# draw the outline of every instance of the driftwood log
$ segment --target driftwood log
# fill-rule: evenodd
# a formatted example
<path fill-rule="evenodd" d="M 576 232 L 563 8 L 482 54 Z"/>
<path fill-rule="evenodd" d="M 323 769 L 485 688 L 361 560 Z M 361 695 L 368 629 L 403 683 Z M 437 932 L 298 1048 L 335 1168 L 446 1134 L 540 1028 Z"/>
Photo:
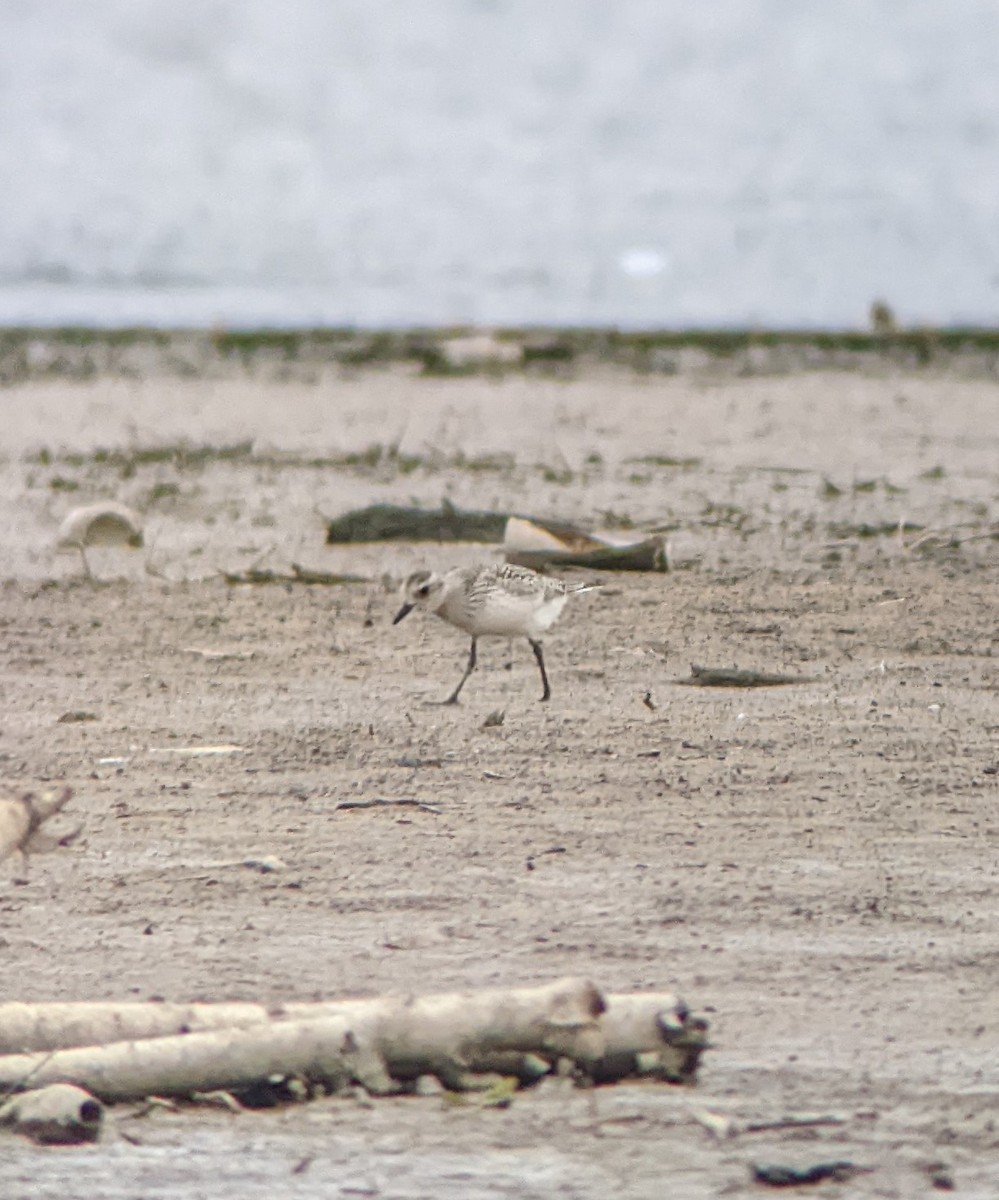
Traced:
<path fill-rule="evenodd" d="M 35 1088 L 59 1082 L 72 1082 L 106 1101 L 136 1099 L 150 1095 L 181 1096 L 216 1090 L 239 1090 L 278 1075 L 303 1076 L 338 1088 L 355 1077 L 375 1092 L 386 1089 L 374 1062 L 367 1071 L 371 1055 L 359 1050 L 347 1020 L 336 1017 L 305 1022 L 282 1022 L 232 1029 L 68 1049 L 45 1054 L 11 1055 L 0 1058 L 0 1089 Z"/>
<path fill-rule="evenodd" d="M 423 1075 L 434 1074 L 450 1089 L 467 1090 L 480 1086 L 483 1074 L 500 1072 L 528 1083 L 549 1072 L 561 1060 L 569 1060 L 581 1074 L 600 1083 L 642 1073 L 678 1083 L 692 1078 L 706 1043 L 706 1027 L 672 994 L 603 995 L 588 981 L 567 979 L 543 987 L 286 1005 L 270 1009 L 251 1004 L 0 1004 L 0 1090 L 65 1081 L 80 1084 L 108 1101 L 152 1094 L 182 1095 L 219 1089 L 238 1090 L 275 1075 L 303 1077 L 336 1088 L 353 1080 L 377 1095 L 396 1091 Z"/>
<path fill-rule="evenodd" d="M 523 550 L 509 549 L 505 551 L 505 560 L 509 563 L 541 571 L 547 567 L 576 567 L 608 571 L 663 572 L 668 571 L 668 559 L 664 540 L 659 536 L 625 546 L 602 546 L 585 550 Z"/>
<path fill-rule="evenodd" d="M 439 509 L 431 510 L 387 504 L 375 504 L 366 508 L 349 512 L 328 522 L 326 540 L 327 544 L 360 543 L 396 540 L 452 542 L 500 542 L 508 514 L 459 509 L 443 499 Z"/>
<path fill-rule="evenodd" d="M 654 536 L 629 544 L 621 544 L 590 534 L 576 526 L 546 519 L 472 510 L 462 510 L 443 500 L 439 509 L 429 510 L 381 503 L 345 514 L 327 523 L 327 544 L 358 543 L 394 540 L 451 542 L 504 543 L 506 561 L 533 568 L 577 566 L 608 570 L 666 571 L 669 565 L 664 537 Z M 271 573 L 259 572 L 248 582 L 271 582 Z M 244 577 L 226 576 L 230 582 L 246 581 Z"/>
<path fill-rule="evenodd" d="M 630 542 L 611 541 L 606 537 L 588 533 L 578 528 L 552 525 L 524 518 L 512 517 L 507 522 L 504 533 L 504 554 L 507 562 L 540 570 L 549 567 L 574 566 L 611 571 L 665 572 L 669 569 L 666 540 L 661 534 Z"/>

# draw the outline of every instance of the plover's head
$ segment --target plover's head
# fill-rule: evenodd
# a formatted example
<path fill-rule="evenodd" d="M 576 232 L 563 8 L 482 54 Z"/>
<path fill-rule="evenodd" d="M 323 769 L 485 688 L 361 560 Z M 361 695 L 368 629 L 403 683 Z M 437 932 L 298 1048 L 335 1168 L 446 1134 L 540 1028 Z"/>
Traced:
<path fill-rule="evenodd" d="M 393 624 L 399 623 L 410 611 L 417 607 L 432 611 L 439 607 L 445 590 L 445 583 L 442 577 L 430 571 L 422 570 L 409 575 L 402 587 L 403 604 L 393 620 Z"/>

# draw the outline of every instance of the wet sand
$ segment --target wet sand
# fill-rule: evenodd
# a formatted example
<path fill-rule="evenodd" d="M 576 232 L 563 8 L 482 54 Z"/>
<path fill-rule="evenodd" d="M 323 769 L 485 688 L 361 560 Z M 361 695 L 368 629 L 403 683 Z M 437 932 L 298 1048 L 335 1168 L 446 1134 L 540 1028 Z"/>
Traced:
<path fill-rule="evenodd" d="M 25 383 L 8 389 L 0 497 L 7 537 L 0 549 L 4 776 L 19 782 L 66 778 L 79 792 L 62 825 L 84 824 L 77 842 L 31 859 L 27 882 L 0 879 L 6 999 L 287 999 L 526 982 L 583 973 L 609 989 L 676 988 L 711 1021 L 714 1040 L 695 1090 L 629 1085 L 589 1092 L 548 1084 L 501 1113 L 425 1100 L 327 1101 L 270 1114 L 158 1113 L 85 1150 L 43 1151 L 8 1140 L 6 1196 L 222 1196 L 710 1196 L 750 1192 L 750 1162 L 848 1159 L 877 1169 L 848 1184 L 851 1196 L 913 1196 L 932 1190 L 930 1165 L 945 1162 L 962 1196 L 993 1196 L 999 1184 L 999 969 L 996 958 L 999 719 L 996 615 L 999 433 L 995 384 L 936 372 L 804 372 L 772 377 L 639 376 L 596 368 L 574 379 L 419 379 L 388 369 L 286 384 L 250 378 Z M 453 629 L 417 615 L 392 628 L 397 581 L 417 564 L 444 565 L 494 557 L 491 546 L 324 546 L 324 518 L 376 500 L 436 504 L 441 501 L 670 533 L 670 575 L 615 575 L 572 607 L 545 641 L 554 700 L 543 707 L 528 646 L 487 641 L 458 709 L 433 708 L 459 676 L 468 645 Z M 66 510 L 102 497 L 123 500 L 144 513 L 146 548 L 90 552 L 96 580 L 81 580 L 78 560 L 51 547 Z M 227 586 L 219 571 L 294 563 L 363 575 L 371 582 L 342 588 Z M 810 683 L 756 690 L 683 688 L 691 662 L 802 674 Z M 764 1126 L 788 1116 L 830 1116 L 831 1123 L 712 1139 L 691 1114 L 703 1108 Z M 416 796 L 441 808 L 332 811 L 340 798 Z M 275 854 L 286 867 L 263 876 L 240 863 Z M 203 757 L 185 751 L 214 744 L 239 748 Z M 67 711 L 96 719 L 60 724 Z"/>

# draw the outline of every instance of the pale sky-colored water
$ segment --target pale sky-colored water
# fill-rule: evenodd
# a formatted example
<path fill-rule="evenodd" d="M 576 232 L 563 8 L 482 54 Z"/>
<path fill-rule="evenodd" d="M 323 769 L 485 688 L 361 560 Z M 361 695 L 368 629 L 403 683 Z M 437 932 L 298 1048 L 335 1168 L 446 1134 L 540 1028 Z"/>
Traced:
<path fill-rule="evenodd" d="M 617 0 L 87 0 L 0 0 L 0 323 L 335 324 L 392 325 L 411 323 L 863 326 L 873 299 L 886 299 L 904 321 L 994 323 L 999 315 L 999 3 L 987 0 Z"/>

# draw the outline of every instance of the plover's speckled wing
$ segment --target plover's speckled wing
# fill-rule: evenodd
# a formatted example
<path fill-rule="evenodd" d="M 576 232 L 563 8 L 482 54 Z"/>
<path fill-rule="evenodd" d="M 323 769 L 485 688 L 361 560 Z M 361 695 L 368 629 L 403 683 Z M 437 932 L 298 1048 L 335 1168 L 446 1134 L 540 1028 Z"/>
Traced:
<path fill-rule="evenodd" d="M 561 581 L 546 578 L 527 568 L 505 563 L 481 568 L 477 573 L 472 586 L 473 590 L 482 589 L 492 591 L 499 590 L 514 596 L 527 599 L 548 600 L 566 593 L 566 587 Z"/>

